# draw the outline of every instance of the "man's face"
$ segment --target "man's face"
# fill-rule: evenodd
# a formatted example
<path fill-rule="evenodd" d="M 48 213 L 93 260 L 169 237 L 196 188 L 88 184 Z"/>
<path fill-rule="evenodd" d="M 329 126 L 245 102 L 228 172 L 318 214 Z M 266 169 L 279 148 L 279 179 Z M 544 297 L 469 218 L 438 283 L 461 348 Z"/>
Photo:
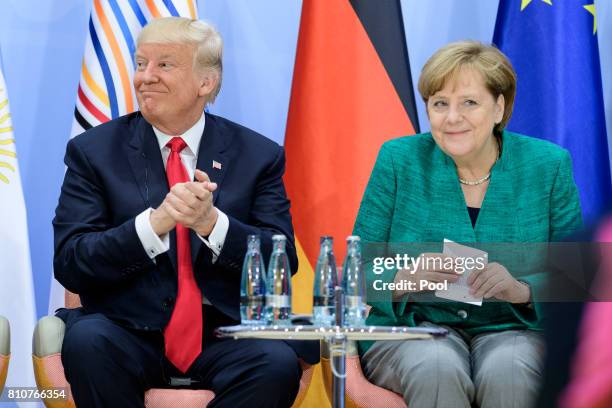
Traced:
<path fill-rule="evenodd" d="M 184 131 L 183 124 L 187 123 L 188 128 L 201 116 L 204 106 L 206 97 L 210 90 L 206 83 L 211 82 L 202 75 L 194 71 L 194 46 L 186 44 L 175 44 L 143 43 L 136 50 L 136 71 L 134 77 L 134 86 L 141 113 L 148 122 L 166 132 L 174 130 Z"/>

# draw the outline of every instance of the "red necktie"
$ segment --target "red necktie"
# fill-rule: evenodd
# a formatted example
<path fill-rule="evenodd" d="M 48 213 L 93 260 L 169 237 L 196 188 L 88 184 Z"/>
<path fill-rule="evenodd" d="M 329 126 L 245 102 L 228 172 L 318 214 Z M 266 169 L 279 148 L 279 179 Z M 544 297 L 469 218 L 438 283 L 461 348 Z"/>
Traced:
<path fill-rule="evenodd" d="M 190 237 L 189 229 L 180 224 L 176 224 L 177 255 L 178 259 L 178 293 L 175 305 L 169 322 L 164 331 L 166 357 L 180 370 L 185 373 L 202 350 L 202 333 L 203 327 L 202 304 L 202 294 L 195 280 L 191 260 Z M 181 137 L 173 137 L 167 145 L 171 150 L 167 161 L 166 172 L 170 188 L 177 183 L 189 181 L 189 176 L 179 154 L 187 145 Z"/>

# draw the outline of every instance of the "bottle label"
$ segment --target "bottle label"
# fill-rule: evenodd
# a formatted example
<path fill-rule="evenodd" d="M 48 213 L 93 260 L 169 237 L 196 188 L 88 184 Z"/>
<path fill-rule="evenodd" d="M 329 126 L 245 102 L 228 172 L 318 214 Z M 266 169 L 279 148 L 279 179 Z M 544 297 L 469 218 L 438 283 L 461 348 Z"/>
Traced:
<path fill-rule="evenodd" d="M 346 308 L 350 308 L 363 307 L 362 301 L 362 297 L 360 296 L 345 296 L 345 304 Z"/>
<path fill-rule="evenodd" d="M 290 297 L 286 295 L 267 295 L 266 298 L 266 305 L 271 307 L 278 308 L 290 307 Z"/>
<path fill-rule="evenodd" d="M 264 303 L 264 297 L 260 295 L 261 296 L 257 296 L 249 295 L 251 296 L 246 296 L 242 295 L 240 301 L 241 299 L 241 305 L 250 306 L 263 305 Z"/>

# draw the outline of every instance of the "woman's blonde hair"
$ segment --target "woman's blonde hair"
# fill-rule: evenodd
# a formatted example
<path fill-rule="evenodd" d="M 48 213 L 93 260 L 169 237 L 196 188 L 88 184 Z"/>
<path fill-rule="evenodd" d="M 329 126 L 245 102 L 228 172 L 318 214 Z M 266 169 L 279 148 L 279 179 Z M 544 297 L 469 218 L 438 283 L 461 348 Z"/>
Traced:
<path fill-rule="evenodd" d="M 512 113 L 516 92 L 516 74 L 508 58 L 498 49 L 494 46 L 475 41 L 462 41 L 448 44 L 437 51 L 431 56 L 422 69 L 418 84 L 418 89 L 423 101 L 427 104 L 429 98 L 444 87 L 448 81 L 452 79 L 464 68 L 472 69 L 480 73 L 484 79 L 486 87 L 496 100 L 500 94 L 504 96 L 505 106 L 502 121 L 494 126 L 494 134 L 499 136 L 509 121 Z"/>
<path fill-rule="evenodd" d="M 153 20 L 142 29 L 137 39 L 137 46 L 146 43 L 177 44 L 192 44 L 196 47 L 194 55 L 194 69 L 202 74 L 211 73 L 218 82 L 208 98 L 207 103 L 213 103 L 220 90 L 222 79 L 222 61 L 223 43 L 220 35 L 216 29 L 207 22 L 180 17 L 167 17 Z"/>

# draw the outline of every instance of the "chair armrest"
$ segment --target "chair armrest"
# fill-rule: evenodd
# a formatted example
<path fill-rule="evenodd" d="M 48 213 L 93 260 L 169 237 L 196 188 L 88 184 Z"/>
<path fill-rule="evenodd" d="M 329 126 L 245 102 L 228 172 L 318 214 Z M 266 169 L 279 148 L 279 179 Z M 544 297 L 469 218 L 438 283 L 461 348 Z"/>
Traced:
<path fill-rule="evenodd" d="M 53 316 L 46 316 L 39 320 L 35 328 L 33 338 L 32 349 L 33 355 L 40 358 L 49 356 L 50 355 L 60 353 L 61 351 L 65 330 L 65 323 L 60 318 Z"/>
<path fill-rule="evenodd" d="M 4 317 L 0 315 L 0 355 L 5 355 L 5 356 L 10 354 L 10 328 L 8 320 Z"/>

